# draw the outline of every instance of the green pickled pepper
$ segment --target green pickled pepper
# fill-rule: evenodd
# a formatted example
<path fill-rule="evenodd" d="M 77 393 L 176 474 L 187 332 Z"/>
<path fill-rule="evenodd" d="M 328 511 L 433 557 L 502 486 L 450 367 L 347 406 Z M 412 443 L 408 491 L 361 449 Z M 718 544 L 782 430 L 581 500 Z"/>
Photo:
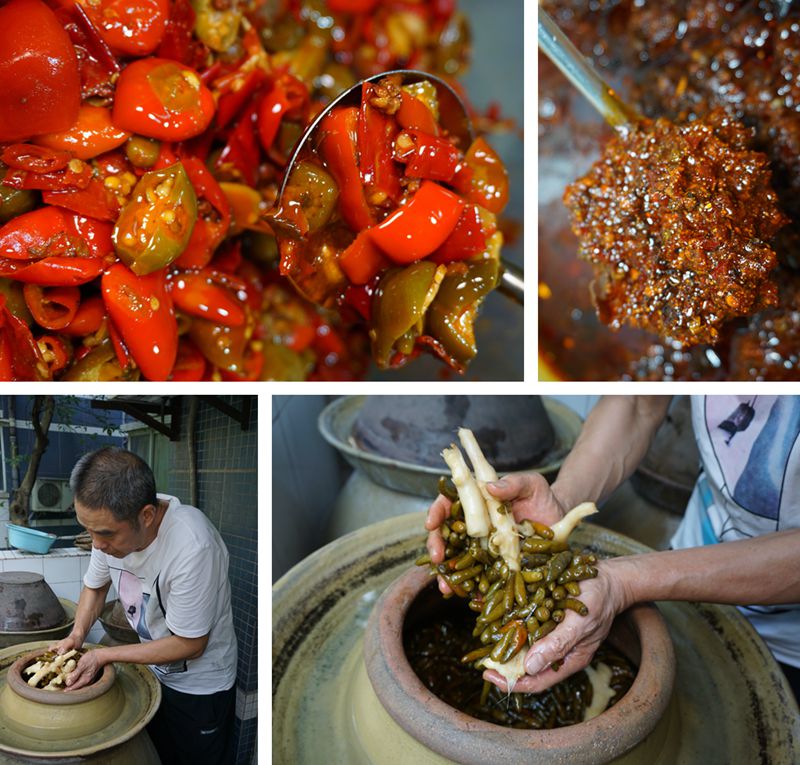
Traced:
<path fill-rule="evenodd" d="M 147 172 L 140 179 L 135 188 L 131 199 L 121 211 L 113 232 L 113 239 L 117 255 L 136 275 L 144 275 L 166 267 L 181 255 L 186 248 L 197 218 L 197 198 L 189 177 L 180 162 L 165 168 Z"/>

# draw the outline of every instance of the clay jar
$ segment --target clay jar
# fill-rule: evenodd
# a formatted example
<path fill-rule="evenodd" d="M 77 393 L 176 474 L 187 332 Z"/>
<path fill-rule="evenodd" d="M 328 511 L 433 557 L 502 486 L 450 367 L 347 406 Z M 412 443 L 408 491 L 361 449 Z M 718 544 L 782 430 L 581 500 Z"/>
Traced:
<path fill-rule="evenodd" d="M 402 638 L 404 623 L 414 602 L 425 587 L 434 585 L 426 570 L 414 569 L 401 576 L 380 598 L 370 618 L 364 637 L 364 655 L 367 674 L 378 699 L 394 721 L 424 746 L 448 760 L 469 765 L 508 762 L 549 765 L 586 765 L 616 760 L 647 739 L 647 750 L 659 749 L 659 739 L 666 736 L 667 719 L 655 730 L 668 706 L 672 692 L 675 670 L 674 650 L 665 623 L 657 609 L 651 605 L 636 606 L 617 618 L 609 640 L 639 667 L 633 686 L 615 705 L 591 721 L 553 730 L 533 731 L 506 728 L 473 718 L 452 708 L 429 691 L 414 673 L 405 655 Z"/>
<path fill-rule="evenodd" d="M 106 665 L 96 680 L 86 687 L 73 691 L 49 691 L 29 686 L 22 674 L 22 669 L 43 654 L 41 648 L 17 658 L 8 671 L 7 681 L 0 694 L 0 714 L 5 724 L 15 732 L 33 739 L 69 743 L 76 738 L 93 734 L 106 728 L 119 717 L 124 705 L 122 693 L 116 681 L 116 674 L 113 664 Z"/>

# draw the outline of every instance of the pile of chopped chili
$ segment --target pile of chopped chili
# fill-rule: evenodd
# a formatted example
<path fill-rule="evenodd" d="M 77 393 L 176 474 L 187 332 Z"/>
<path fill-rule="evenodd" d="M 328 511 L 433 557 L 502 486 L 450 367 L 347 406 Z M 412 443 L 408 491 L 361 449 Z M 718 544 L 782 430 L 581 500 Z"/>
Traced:
<path fill-rule="evenodd" d="M 195 0 L 12 0 L 0 8 L 0 319 L 0 380 L 163 380 L 353 379 L 363 376 L 369 356 L 367 336 L 355 307 L 342 306 L 338 314 L 324 313 L 303 298 L 277 273 L 278 247 L 265 214 L 274 204 L 292 146 L 325 103 L 361 77 L 392 68 L 417 67 L 456 76 L 465 65 L 470 40 L 465 20 L 452 1 L 409 3 L 399 0 L 292 0 L 232 4 Z"/>
<path fill-rule="evenodd" d="M 569 375 L 580 378 L 689 379 L 798 379 L 800 324 L 795 291 L 782 288 L 796 282 L 800 257 L 800 112 L 798 106 L 800 75 L 800 8 L 761 0 L 679 0 L 664 7 L 627 0 L 548 0 L 545 4 L 571 38 L 649 118 L 665 117 L 679 124 L 706 118 L 713 109 L 721 108 L 753 132 L 752 148 L 768 156 L 777 202 L 790 221 L 772 242 L 778 261 L 771 278 L 780 286 L 777 305 L 747 318 L 726 323 L 713 347 L 699 347 L 674 364 L 670 338 L 658 340 L 630 330 L 612 335 L 590 326 L 584 306 L 571 298 L 572 316 L 559 324 L 559 333 L 569 337 L 587 336 L 588 344 L 577 343 L 565 353 L 550 345 L 545 352 Z M 543 246 L 553 257 L 568 256 L 559 233 Z M 552 278 L 547 282 L 554 295 L 547 308 L 559 306 L 567 295 Z M 586 135 L 588 128 L 580 123 L 559 124 L 558 131 Z M 553 125 L 548 125 L 547 145 L 554 145 Z M 552 94 L 559 83 L 547 81 L 546 93 Z M 554 262 L 550 271 L 557 274 L 561 266 Z M 559 117 L 573 120 L 573 114 L 561 113 Z M 589 279 L 581 273 L 579 280 L 584 286 Z M 574 293 L 577 284 L 566 285 Z M 554 326 L 552 315 L 545 322 Z"/>
<path fill-rule="evenodd" d="M 573 217 L 573 230 L 580 239 L 580 255 L 595 266 L 594 296 L 601 320 L 616 328 L 626 322 L 689 345 L 716 342 L 721 324 L 735 317 L 746 316 L 776 303 L 776 284 L 770 277 L 776 261 L 769 242 L 786 220 L 769 185 L 770 173 L 766 156 L 748 149 L 748 130 L 719 110 L 706 119 L 678 126 L 666 120 L 645 121 L 611 140 L 588 174 L 568 187 L 563 198 Z"/>

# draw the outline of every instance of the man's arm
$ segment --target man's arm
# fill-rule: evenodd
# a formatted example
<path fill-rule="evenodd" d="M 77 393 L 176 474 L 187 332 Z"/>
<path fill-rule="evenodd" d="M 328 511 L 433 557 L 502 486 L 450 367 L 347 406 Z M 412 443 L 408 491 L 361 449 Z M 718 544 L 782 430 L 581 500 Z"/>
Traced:
<path fill-rule="evenodd" d="M 534 644 L 527 654 L 525 664 L 528 675 L 520 680 L 514 690 L 525 692 L 539 692 L 586 666 L 607 634 L 616 615 L 635 603 L 662 600 L 694 601 L 741 605 L 759 604 L 764 605 L 800 603 L 800 580 L 796 575 L 800 562 L 800 528 L 768 534 L 757 538 L 674 551 L 664 551 L 604 560 L 598 563 L 598 578 L 581 582 L 581 599 L 590 611 L 584 618 L 569 610 L 562 622 L 551 634 Z M 562 667 L 556 673 L 549 668 L 551 662 L 564 659 Z M 504 688 L 504 683 L 494 674 L 488 678 Z"/>
<path fill-rule="evenodd" d="M 91 588 L 84 585 L 81 591 L 75 617 L 73 628 L 67 637 L 53 644 L 50 648 L 60 654 L 82 646 L 91 628 L 102 612 L 111 582 L 110 581 L 100 588 Z"/>
<path fill-rule="evenodd" d="M 553 492 L 567 510 L 584 501 L 602 502 L 633 473 L 645 455 L 656 432 L 666 416 L 671 400 L 671 396 L 603 396 L 589 413 L 575 445 L 566 459 L 552 487 Z"/>
<path fill-rule="evenodd" d="M 89 651 L 81 658 L 74 672 L 70 674 L 67 680 L 67 689 L 77 689 L 88 684 L 101 668 L 112 662 L 127 662 L 139 664 L 157 665 L 198 658 L 204 652 L 208 642 L 208 635 L 194 638 L 187 638 L 176 635 L 138 644 L 105 647 Z"/>

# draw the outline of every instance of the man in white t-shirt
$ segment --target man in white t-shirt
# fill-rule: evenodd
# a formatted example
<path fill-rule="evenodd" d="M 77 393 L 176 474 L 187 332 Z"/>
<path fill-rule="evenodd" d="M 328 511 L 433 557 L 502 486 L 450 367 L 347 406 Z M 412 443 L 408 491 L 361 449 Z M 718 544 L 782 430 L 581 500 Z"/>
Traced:
<path fill-rule="evenodd" d="M 533 644 L 525 658 L 526 675 L 514 686 L 518 692 L 539 692 L 586 666 L 605 637 L 615 616 L 634 603 L 653 600 L 702 601 L 738 605 L 770 647 L 800 700 L 800 506 L 800 398 L 789 396 L 708 396 L 692 398 L 693 423 L 703 467 L 685 517 L 671 543 L 678 549 L 599 561 L 597 578 L 582 582 L 582 599 L 590 610 L 585 618 L 569 610 L 561 623 L 546 637 Z M 510 504 L 517 521 L 525 518 L 551 524 L 582 501 L 602 502 L 638 467 L 672 400 L 667 396 L 614 396 L 602 398 L 588 416 L 579 437 L 551 487 L 539 473 L 514 473 L 486 486 L 495 497 Z M 439 528 L 449 510 L 449 501 L 440 495 L 427 514 L 428 548 L 434 563 L 443 559 L 444 545 Z M 506 683 L 499 673 L 489 669 L 483 676 L 506 690 Z M 556 673 L 549 667 L 555 661 L 564 661 Z M 440 589 L 449 589 L 442 579 Z"/>
<path fill-rule="evenodd" d="M 226 765 L 232 761 L 237 649 L 232 617 L 227 550 L 218 532 L 202 512 L 168 495 L 156 494 L 153 472 L 140 457 L 123 449 L 107 447 L 82 457 L 73 470 L 70 483 L 78 519 L 91 535 L 93 547 L 71 634 L 53 646 L 60 653 L 80 647 L 102 610 L 110 584 L 114 584 L 129 622 L 139 635 L 141 643 L 88 650 L 67 682 L 68 690 L 85 686 L 105 664 L 117 661 L 149 665 L 162 685 L 162 703 L 148 730 L 164 765 Z"/>

